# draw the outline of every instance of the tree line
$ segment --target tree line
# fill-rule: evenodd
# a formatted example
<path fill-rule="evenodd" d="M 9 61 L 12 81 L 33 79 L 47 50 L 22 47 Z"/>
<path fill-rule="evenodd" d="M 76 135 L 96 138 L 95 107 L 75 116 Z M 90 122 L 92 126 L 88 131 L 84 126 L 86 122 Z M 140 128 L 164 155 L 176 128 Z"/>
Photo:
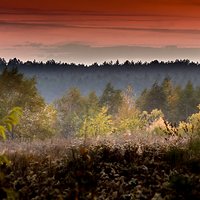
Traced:
<path fill-rule="evenodd" d="M 167 62 L 155 60 L 148 62 L 137 61 L 137 62 L 127 60 L 121 64 L 118 60 L 114 61 L 99 63 L 94 63 L 90 65 L 80 64 L 70 63 L 60 62 L 56 62 L 54 59 L 45 61 L 47 62 L 34 60 L 32 61 L 22 61 L 16 58 L 10 59 L 7 62 L 4 58 L 0 58 L 0 67 L 20 67 L 24 66 L 29 67 L 34 67 L 38 66 L 43 67 L 41 66 L 48 67 L 66 67 L 81 68 L 85 68 L 90 67 L 94 68 L 98 67 L 103 68 L 108 68 L 112 67 L 116 68 L 123 67 L 141 67 L 141 66 L 145 67 L 147 66 L 152 67 L 156 67 L 161 65 L 165 67 L 179 66 L 184 67 L 186 66 L 195 67 L 200 65 L 198 62 L 194 62 L 187 59 L 180 60 L 178 59 L 174 61 L 167 61 Z"/>

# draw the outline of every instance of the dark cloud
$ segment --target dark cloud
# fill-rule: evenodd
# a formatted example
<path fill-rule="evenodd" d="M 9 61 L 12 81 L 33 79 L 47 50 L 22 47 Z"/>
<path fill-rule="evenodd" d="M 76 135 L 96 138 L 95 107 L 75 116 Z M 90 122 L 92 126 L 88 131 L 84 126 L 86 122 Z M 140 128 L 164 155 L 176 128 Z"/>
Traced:
<path fill-rule="evenodd" d="M 34 27 L 32 28 L 37 27 L 50 27 L 48 28 L 55 27 L 63 27 L 63 25 L 56 24 L 56 23 L 41 22 L 37 21 L 39 22 L 33 22 L 35 21 L 31 22 L 17 21 L 0 20 L 0 26 L 10 26 L 14 28 L 19 27 L 26 27 L 24 28 L 28 27 L 29 28 Z"/>
<path fill-rule="evenodd" d="M 198 34 L 199 36 L 200 32 L 200 29 L 178 29 L 158 28 L 141 28 L 133 27 L 113 26 L 97 26 L 77 25 L 72 25 L 62 22 L 63 23 L 51 22 L 47 22 L 42 21 L 40 22 L 39 20 L 35 21 L 28 22 L 22 21 L 14 21 L 0 20 L 0 26 L 6 26 L 17 27 L 32 28 L 36 27 L 45 28 L 56 28 L 56 27 L 60 28 L 79 29 L 84 29 L 109 30 L 132 31 L 151 32 L 165 33 L 170 34 Z"/>
<path fill-rule="evenodd" d="M 115 17 L 156 17 L 161 18 L 159 17 L 172 18 L 181 18 L 179 17 L 195 18 L 199 19 L 199 16 L 194 16 L 187 13 L 177 14 L 174 13 L 169 15 L 170 14 L 153 13 L 149 13 L 141 11 L 143 10 L 138 11 L 134 10 L 134 12 L 130 13 L 123 13 L 117 12 L 119 13 L 113 12 L 114 13 L 110 12 L 89 11 L 77 10 L 64 10 L 60 9 L 59 11 L 50 10 L 34 9 L 27 8 L 25 9 L 21 8 L 15 9 L 1 9 L 0 7 L 0 15 L 26 15 L 31 16 L 29 15 L 36 16 L 64 16 L 68 15 L 75 16 L 96 16 Z M 198 4 L 195 5 L 200 5 L 200 3 Z"/>
<path fill-rule="evenodd" d="M 175 29 L 159 28 L 138 28 L 122 27 L 96 27 L 94 28 L 101 29 L 109 29 L 116 30 L 133 31 L 140 31 L 145 32 L 143 31 L 152 32 L 166 33 L 170 33 L 187 34 L 200 34 L 200 30 L 194 29 Z"/>

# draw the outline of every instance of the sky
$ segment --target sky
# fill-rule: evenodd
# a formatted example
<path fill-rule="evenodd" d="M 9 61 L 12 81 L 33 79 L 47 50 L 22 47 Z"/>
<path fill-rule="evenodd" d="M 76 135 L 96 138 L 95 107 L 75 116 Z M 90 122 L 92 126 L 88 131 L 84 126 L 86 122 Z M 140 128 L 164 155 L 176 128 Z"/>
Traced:
<path fill-rule="evenodd" d="M 122 62 L 127 59 L 137 61 L 150 61 L 156 59 L 161 60 L 190 59 L 194 61 L 200 61 L 200 0 L 75 0 L 71 1 L 65 0 L 36 0 L 32 1 L 22 0 L 0 0 L 0 57 L 4 57 L 6 60 L 16 57 L 22 60 L 32 60 L 45 61 L 51 59 L 58 61 L 90 64 L 96 62 L 120 60 Z"/>

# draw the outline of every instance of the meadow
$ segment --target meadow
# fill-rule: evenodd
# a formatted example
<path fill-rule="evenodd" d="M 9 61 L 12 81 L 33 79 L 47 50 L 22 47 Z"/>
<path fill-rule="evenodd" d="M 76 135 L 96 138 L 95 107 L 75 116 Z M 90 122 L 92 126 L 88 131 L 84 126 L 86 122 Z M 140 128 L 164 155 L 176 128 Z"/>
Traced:
<path fill-rule="evenodd" d="M 103 199 L 189 199 L 199 199 L 200 183 L 199 177 L 200 171 L 200 139 L 191 140 L 189 137 L 179 138 L 172 136 L 158 136 L 147 134 L 136 133 L 131 135 L 124 135 L 120 137 L 110 136 L 87 140 L 87 142 L 76 138 L 66 139 L 60 139 L 60 138 L 42 141 L 27 142 L 7 141 L 0 145 L 5 154 L 11 163 L 1 165 L 1 186 L 0 199 Z"/>

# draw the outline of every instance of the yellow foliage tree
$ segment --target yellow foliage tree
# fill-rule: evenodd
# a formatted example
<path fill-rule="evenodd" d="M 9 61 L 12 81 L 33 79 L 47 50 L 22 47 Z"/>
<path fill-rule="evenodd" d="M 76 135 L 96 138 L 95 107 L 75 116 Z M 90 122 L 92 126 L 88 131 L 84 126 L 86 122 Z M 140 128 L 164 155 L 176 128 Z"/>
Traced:
<path fill-rule="evenodd" d="M 119 133 L 132 132 L 139 128 L 140 126 L 140 121 L 141 123 L 139 116 L 140 112 L 139 111 L 136 107 L 134 96 L 133 89 L 131 86 L 127 86 L 129 87 L 122 93 L 122 103 L 115 118 L 114 125 L 115 123 L 115 132 Z"/>
<path fill-rule="evenodd" d="M 179 133 L 182 134 L 186 133 L 188 134 L 192 134 L 199 135 L 200 137 L 200 105 L 198 106 L 199 112 L 196 113 L 191 115 L 191 116 L 188 117 L 187 122 L 180 122 L 179 125 Z"/>
<path fill-rule="evenodd" d="M 102 107 L 100 111 L 97 114 L 92 117 L 90 116 L 86 117 L 78 133 L 79 136 L 84 137 L 96 137 L 102 135 L 106 135 L 112 132 L 112 120 L 111 115 L 108 114 L 108 108 L 104 107 Z"/>

